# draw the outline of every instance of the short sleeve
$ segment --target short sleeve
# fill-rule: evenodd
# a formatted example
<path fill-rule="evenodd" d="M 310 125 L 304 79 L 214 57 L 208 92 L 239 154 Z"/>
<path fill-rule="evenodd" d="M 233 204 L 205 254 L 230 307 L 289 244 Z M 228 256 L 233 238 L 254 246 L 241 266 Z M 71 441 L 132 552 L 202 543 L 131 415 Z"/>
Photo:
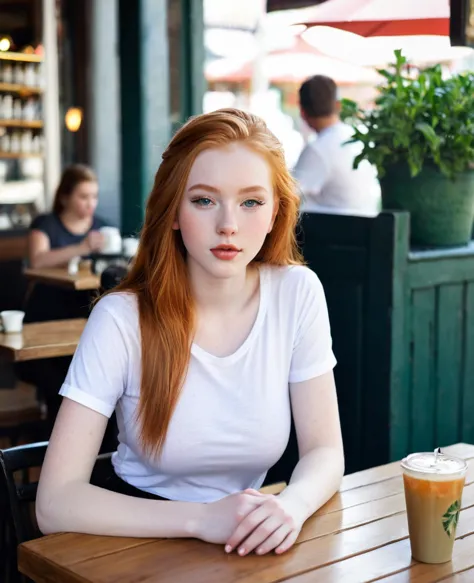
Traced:
<path fill-rule="evenodd" d="M 289 378 L 290 383 L 302 382 L 320 376 L 333 369 L 336 364 L 336 360 L 333 353 L 329 318 L 325 296 L 321 282 L 315 273 L 307 268 L 300 268 L 303 276 L 298 283 L 298 290 L 296 297 L 298 302 L 297 319 L 297 327 L 294 341 Z"/>
<path fill-rule="evenodd" d="M 107 305 L 108 295 L 94 307 L 89 318 L 72 361 L 60 394 L 102 414 L 107 417 L 111 416 L 119 399 L 122 395 L 127 384 L 128 372 L 129 352 L 124 334 L 115 316 L 108 310 Z"/>
<path fill-rule="evenodd" d="M 45 234 L 49 235 L 50 227 L 50 220 L 48 215 L 39 215 L 35 217 L 30 225 L 30 230 L 38 230 L 45 233 Z"/>

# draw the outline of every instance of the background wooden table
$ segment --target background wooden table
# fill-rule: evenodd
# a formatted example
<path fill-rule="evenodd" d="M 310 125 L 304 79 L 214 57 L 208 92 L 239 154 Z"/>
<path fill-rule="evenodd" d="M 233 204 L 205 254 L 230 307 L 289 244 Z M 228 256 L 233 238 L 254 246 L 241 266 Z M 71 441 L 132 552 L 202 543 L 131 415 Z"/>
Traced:
<path fill-rule="evenodd" d="M 63 356 L 70 356 L 74 354 L 87 319 L 77 318 L 79 319 L 62 320 L 47 322 L 25 324 L 21 333 L 4 334 L 0 332 L 0 356 L 4 356 L 11 361 L 23 361 Z"/>
<path fill-rule="evenodd" d="M 38 583 L 132 583 L 271 583 L 286 581 L 294 583 L 361 583 L 381 580 L 385 583 L 401 583 L 408 582 L 429 583 L 442 580 L 459 583 L 474 582 L 474 445 L 458 444 L 443 450 L 472 461 L 469 467 L 454 552 L 453 561 L 442 565 L 427 565 L 411 561 L 402 479 L 398 462 L 346 476 L 340 492 L 307 522 L 294 549 L 281 556 L 274 555 L 238 557 L 235 553 L 226 556 L 222 545 L 207 544 L 196 540 L 165 540 L 104 537 L 75 534 L 57 534 L 23 544 L 19 548 L 19 569 Z"/>
<path fill-rule="evenodd" d="M 72 275 L 69 274 L 66 268 L 50 268 L 32 269 L 28 268 L 24 270 L 24 275 L 30 280 L 81 291 L 88 290 L 96 290 L 100 288 L 100 276 L 93 274 L 89 268 L 79 270 L 78 274 Z"/>

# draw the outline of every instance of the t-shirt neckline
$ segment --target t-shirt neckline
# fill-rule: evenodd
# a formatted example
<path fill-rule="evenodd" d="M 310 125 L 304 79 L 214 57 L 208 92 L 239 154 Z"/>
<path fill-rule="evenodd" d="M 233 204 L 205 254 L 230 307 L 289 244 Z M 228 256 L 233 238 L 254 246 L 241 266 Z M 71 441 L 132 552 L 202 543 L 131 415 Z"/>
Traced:
<path fill-rule="evenodd" d="M 59 214 L 54 213 L 55 216 L 60 226 L 69 236 L 77 238 L 84 238 L 88 235 L 90 231 L 94 229 L 95 218 L 93 217 L 92 223 L 91 225 L 85 232 L 81 233 L 74 233 L 68 229 L 64 223 L 63 222 Z"/>
<path fill-rule="evenodd" d="M 269 284 L 268 269 L 263 265 L 258 268 L 260 279 L 260 291 L 259 306 L 256 319 L 247 337 L 236 351 L 229 355 L 220 357 L 208 352 L 193 342 L 191 346 L 191 354 L 199 360 L 222 365 L 229 365 L 234 363 L 246 353 L 254 341 L 260 330 L 266 313 L 267 308 L 269 291 L 268 288 Z"/>

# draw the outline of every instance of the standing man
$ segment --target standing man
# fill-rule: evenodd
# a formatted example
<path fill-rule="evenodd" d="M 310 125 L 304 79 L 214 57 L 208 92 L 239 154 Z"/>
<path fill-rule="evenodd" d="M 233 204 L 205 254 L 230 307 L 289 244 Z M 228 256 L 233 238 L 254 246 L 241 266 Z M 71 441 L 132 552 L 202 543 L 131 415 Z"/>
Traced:
<path fill-rule="evenodd" d="M 301 117 L 316 134 L 315 139 L 309 141 L 303 150 L 292 173 L 299 183 L 302 193 L 302 211 L 311 212 L 324 212 L 350 214 L 376 214 L 379 208 L 380 192 L 376 171 L 371 164 L 364 160 L 357 169 L 353 168 L 354 159 L 361 152 L 361 145 L 356 143 L 350 144 L 345 143 L 353 137 L 354 129 L 340 120 L 340 104 L 337 94 L 337 86 L 331 78 L 317 74 L 303 83 L 299 90 Z"/>

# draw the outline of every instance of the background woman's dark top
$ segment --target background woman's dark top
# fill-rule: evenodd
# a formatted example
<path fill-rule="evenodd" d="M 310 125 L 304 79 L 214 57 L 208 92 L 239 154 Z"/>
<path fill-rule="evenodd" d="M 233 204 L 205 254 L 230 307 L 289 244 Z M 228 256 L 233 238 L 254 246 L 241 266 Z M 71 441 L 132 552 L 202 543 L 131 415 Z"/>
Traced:
<path fill-rule="evenodd" d="M 34 322 L 65 319 L 81 317 L 88 317 L 92 296 L 91 292 L 70 290 L 51 285 L 37 283 L 29 290 L 25 310 L 25 322 Z M 90 231 L 99 229 L 107 224 L 101 217 L 94 216 L 92 226 L 86 233 L 78 235 L 70 232 L 64 225 L 57 214 L 51 213 L 36 217 L 30 226 L 30 230 L 38 230 L 48 235 L 51 250 L 81 243 Z"/>
<path fill-rule="evenodd" d="M 79 291 L 66 289 L 56 286 L 39 283 L 35 283 L 27 292 L 24 323 L 66 319 L 84 317 L 88 317 L 95 292 L 91 291 Z M 65 378 L 72 357 L 66 356 L 18 363 L 16 368 L 18 376 L 23 380 L 37 386 L 38 398 L 47 404 L 47 433 L 43 438 L 48 439 L 61 402 L 58 392 Z M 91 228 L 86 233 L 79 235 L 70 232 L 64 225 L 56 213 L 37 216 L 30 226 L 30 230 L 38 230 L 44 233 L 49 237 L 51 250 L 81 243 L 91 230 L 97 230 L 108 224 L 100 218 L 95 216 Z M 116 431 L 114 426 L 109 423 L 108 433 L 112 436 L 108 439 L 111 444 L 116 442 Z M 112 451 L 114 445 L 108 445 L 107 451 Z"/>

